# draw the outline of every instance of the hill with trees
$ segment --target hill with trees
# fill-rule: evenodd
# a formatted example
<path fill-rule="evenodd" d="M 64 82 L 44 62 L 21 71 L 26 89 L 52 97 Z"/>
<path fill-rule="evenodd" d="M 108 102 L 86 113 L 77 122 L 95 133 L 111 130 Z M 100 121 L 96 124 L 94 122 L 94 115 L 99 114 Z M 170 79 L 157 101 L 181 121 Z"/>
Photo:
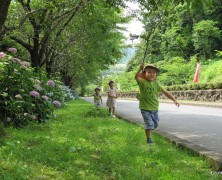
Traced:
<path fill-rule="evenodd" d="M 102 72 L 102 76 L 104 77 L 105 76 L 114 74 L 119 73 L 125 72 L 126 68 L 127 65 L 130 59 L 134 56 L 136 49 L 137 48 L 133 48 L 129 47 L 127 48 L 123 48 L 124 55 L 123 58 L 120 59 L 117 64 L 116 64 L 112 66 L 111 65 L 109 69 Z"/>

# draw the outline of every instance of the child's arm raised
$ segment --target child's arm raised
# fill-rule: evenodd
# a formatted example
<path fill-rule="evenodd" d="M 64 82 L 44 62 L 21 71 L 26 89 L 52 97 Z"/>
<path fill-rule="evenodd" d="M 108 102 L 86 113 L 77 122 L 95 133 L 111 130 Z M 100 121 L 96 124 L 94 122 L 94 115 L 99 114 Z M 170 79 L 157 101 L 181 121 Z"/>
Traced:
<path fill-rule="evenodd" d="M 140 81 L 141 78 L 139 76 L 141 72 L 142 70 L 143 72 L 144 64 L 141 64 L 140 67 L 135 76 L 135 78 L 137 82 Z"/>

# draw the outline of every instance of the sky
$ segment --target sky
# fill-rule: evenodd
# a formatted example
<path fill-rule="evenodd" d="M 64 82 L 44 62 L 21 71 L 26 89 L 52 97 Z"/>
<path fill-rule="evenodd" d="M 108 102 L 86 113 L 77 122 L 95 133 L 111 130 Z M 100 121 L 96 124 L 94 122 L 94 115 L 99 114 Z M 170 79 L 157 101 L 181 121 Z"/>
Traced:
<path fill-rule="evenodd" d="M 124 31 L 123 33 L 126 37 L 128 39 L 125 43 L 130 45 L 134 45 L 140 42 L 140 39 L 135 39 L 132 44 L 132 41 L 130 39 L 130 34 L 141 35 L 141 34 L 143 30 L 143 24 L 139 21 L 136 19 L 135 19 L 130 22 L 130 23 L 123 25 L 122 24 L 118 26 L 125 27 L 126 27 L 127 31 Z M 138 4 L 132 3 L 127 2 L 126 4 L 128 5 L 131 10 L 137 10 L 139 9 Z M 118 66 L 120 66 L 120 64 L 112 66 L 110 70 L 112 71 L 113 66 L 114 68 Z M 127 12 L 126 8 L 124 13 L 128 14 L 127 13 Z M 116 85 L 119 86 L 118 88 L 120 89 L 120 85 Z M 102 90 L 103 92 L 103 87 Z"/>
<path fill-rule="evenodd" d="M 143 30 L 143 25 L 139 20 L 135 19 L 134 19 L 128 24 L 123 26 L 127 28 L 127 32 L 124 32 L 124 34 L 127 38 L 126 44 L 132 44 L 132 41 L 130 39 L 130 34 L 132 34 L 141 35 L 141 34 Z M 129 2 L 125 3 L 128 5 L 130 9 L 135 10 L 139 10 L 139 8 L 138 4 Z M 135 39 L 133 42 L 133 45 L 135 42 L 135 44 L 139 42 L 140 41 L 139 39 Z M 126 8 L 124 13 L 128 13 L 127 12 Z"/>

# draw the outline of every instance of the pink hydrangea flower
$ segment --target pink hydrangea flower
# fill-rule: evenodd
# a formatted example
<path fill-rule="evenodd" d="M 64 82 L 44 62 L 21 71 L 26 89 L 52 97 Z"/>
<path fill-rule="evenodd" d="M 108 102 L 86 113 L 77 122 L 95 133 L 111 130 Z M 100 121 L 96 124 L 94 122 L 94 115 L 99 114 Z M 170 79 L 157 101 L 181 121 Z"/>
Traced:
<path fill-rule="evenodd" d="M 53 87 L 55 87 L 55 82 L 52 80 L 48 80 L 47 85 Z"/>
<path fill-rule="evenodd" d="M 20 64 L 21 62 L 21 60 L 17 58 L 13 58 L 12 61 L 15 63 Z"/>
<path fill-rule="evenodd" d="M 30 67 L 30 63 L 25 61 L 22 61 L 20 64 L 25 68 L 26 68 Z"/>
<path fill-rule="evenodd" d="M 39 86 L 41 83 L 41 81 L 37 79 L 35 81 Z"/>
<path fill-rule="evenodd" d="M 52 102 L 53 105 L 58 108 L 59 107 L 61 107 L 61 103 L 58 101 L 56 100 Z"/>
<path fill-rule="evenodd" d="M 41 95 L 36 91 L 32 91 L 31 90 L 30 95 L 34 97 L 39 97 Z"/>
<path fill-rule="evenodd" d="M 17 49 L 15 48 L 8 48 L 8 51 L 12 53 L 16 53 L 17 51 Z"/>
<path fill-rule="evenodd" d="M 0 58 L 2 58 L 7 54 L 5 54 L 2 52 L 0 52 Z"/>
<path fill-rule="evenodd" d="M 43 89 L 40 85 L 36 84 L 32 86 L 34 87 L 34 88 L 39 91 L 42 91 Z"/>
<path fill-rule="evenodd" d="M 47 96 L 41 96 L 43 100 L 44 99 L 46 101 L 50 100 L 49 99 L 49 97 Z"/>

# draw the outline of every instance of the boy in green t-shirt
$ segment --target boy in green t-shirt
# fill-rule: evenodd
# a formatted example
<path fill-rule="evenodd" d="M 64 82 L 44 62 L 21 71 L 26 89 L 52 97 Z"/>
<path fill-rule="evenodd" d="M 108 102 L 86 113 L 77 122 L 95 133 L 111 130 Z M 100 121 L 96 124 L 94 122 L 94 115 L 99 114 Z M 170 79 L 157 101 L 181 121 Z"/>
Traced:
<path fill-rule="evenodd" d="M 140 91 L 139 106 L 142 115 L 144 120 L 144 125 L 147 141 L 148 144 L 152 144 L 153 142 L 151 138 L 152 130 L 156 129 L 158 125 L 159 121 L 158 113 L 159 105 L 158 96 L 161 92 L 175 103 L 175 104 L 178 108 L 180 105 L 173 96 L 172 94 L 171 94 L 162 87 L 156 79 L 159 70 L 155 65 L 151 64 L 150 64 L 144 67 L 144 64 L 142 64 L 139 69 L 135 76 L 135 78 L 139 86 Z M 141 71 L 145 71 L 146 75 L 146 79 L 144 79 L 139 76 L 141 72 Z"/>

